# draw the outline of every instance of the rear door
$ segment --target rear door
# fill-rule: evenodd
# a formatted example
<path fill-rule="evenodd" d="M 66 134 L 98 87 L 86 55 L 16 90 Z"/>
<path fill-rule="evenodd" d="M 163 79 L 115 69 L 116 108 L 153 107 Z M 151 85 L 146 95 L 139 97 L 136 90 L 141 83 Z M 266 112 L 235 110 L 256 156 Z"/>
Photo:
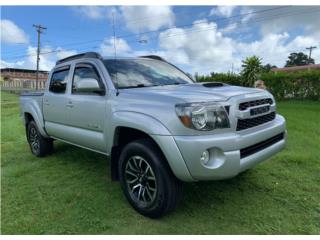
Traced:
<path fill-rule="evenodd" d="M 50 80 L 48 89 L 45 93 L 43 99 L 43 111 L 45 123 L 45 128 L 49 135 L 59 138 L 64 138 L 64 133 L 63 128 L 67 123 L 66 107 L 67 101 L 67 89 L 68 81 L 70 77 L 70 66 L 65 66 L 60 68 L 55 69 L 51 75 L 51 79 Z"/>
<path fill-rule="evenodd" d="M 99 151 L 106 152 L 106 142 L 104 138 L 106 115 L 106 87 L 96 66 L 92 63 L 77 63 L 74 68 L 72 79 L 72 83 L 71 92 L 68 97 L 67 110 L 67 119 L 71 134 L 69 134 L 67 140 L 73 143 Z M 88 91 L 78 90 L 75 83 L 89 78 L 94 79 L 98 81 L 102 93 L 93 92 L 89 90 Z"/>

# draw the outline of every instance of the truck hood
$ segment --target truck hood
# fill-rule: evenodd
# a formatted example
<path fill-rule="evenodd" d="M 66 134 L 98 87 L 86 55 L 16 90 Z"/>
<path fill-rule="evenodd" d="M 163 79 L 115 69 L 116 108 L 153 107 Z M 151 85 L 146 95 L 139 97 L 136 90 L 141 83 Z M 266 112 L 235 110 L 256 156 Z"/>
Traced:
<path fill-rule="evenodd" d="M 131 94 L 137 94 L 141 97 L 150 95 L 150 97 L 154 96 L 174 97 L 183 100 L 187 102 L 208 101 L 225 101 L 234 96 L 249 94 L 260 93 L 264 91 L 260 89 L 232 86 L 227 85 L 221 86 L 208 86 L 204 83 L 197 83 L 193 84 L 171 85 L 162 86 L 150 87 L 123 89 L 121 91 Z"/>

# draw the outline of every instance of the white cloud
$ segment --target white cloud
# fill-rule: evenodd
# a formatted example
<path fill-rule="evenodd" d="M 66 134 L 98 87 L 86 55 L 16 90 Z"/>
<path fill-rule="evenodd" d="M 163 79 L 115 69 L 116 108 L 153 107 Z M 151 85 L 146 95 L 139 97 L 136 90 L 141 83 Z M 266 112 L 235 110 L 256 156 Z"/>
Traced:
<path fill-rule="evenodd" d="M 42 54 L 40 56 L 39 69 L 41 70 L 45 70 L 49 71 L 50 70 L 54 67 L 57 60 L 76 54 L 77 54 L 77 51 L 73 50 L 64 50 L 63 48 L 59 47 L 58 47 L 54 49 L 52 47 L 48 46 L 44 46 L 41 50 Z M 17 68 L 36 69 L 36 62 L 37 48 L 32 46 L 28 46 L 26 53 L 27 56 L 21 60 L 10 62 L 2 60 L 1 61 L 1 68 L 8 67 L 13 68 Z"/>
<path fill-rule="evenodd" d="M 242 15 L 241 22 L 241 23 L 245 23 L 249 21 L 254 15 L 253 11 L 255 10 L 251 8 L 246 6 L 243 6 L 240 10 L 240 15 Z"/>
<path fill-rule="evenodd" d="M 173 26 L 174 22 L 174 13 L 170 6 L 122 6 L 118 7 L 104 6 L 78 6 L 76 7 L 72 7 L 77 13 L 90 19 L 97 20 L 103 19 L 107 19 L 112 20 L 112 16 L 114 12 L 115 23 L 117 28 L 121 28 L 121 25 L 124 24 L 128 30 L 137 33 L 142 31 L 146 31 L 151 30 L 151 31 L 160 29 L 162 27 L 168 27 Z"/>
<path fill-rule="evenodd" d="M 319 8 L 312 6 L 245 6 L 241 8 L 240 13 L 245 14 L 242 18 L 243 23 L 253 22 L 257 21 L 260 26 L 260 30 L 263 35 L 266 35 L 270 33 L 281 33 L 285 31 L 289 32 L 294 29 L 301 28 L 307 34 L 316 36 L 320 39 L 320 30 L 319 25 L 320 19 Z M 270 11 L 267 9 L 271 9 Z"/>
<path fill-rule="evenodd" d="M 175 49 L 179 48 L 184 47 L 188 40 L 187 37 L 185 29 L 179 28 L 171 28 L 173 29 L 169 29 L 160 33 L 159 38 L 159 43 L 162 48 L 169 49 Z"/>
<path fill-rule="evenodd" d="M 212 8 L 209 14 L 210 16 L 215 15 L 227 17 L 230 17 L 232 14 L 234 10 L 237 6 L 232 5 L 229 5 L 225 6 L 219 6 Z"/>
<path fill-rule="evenodd" d="M 168 27 L 173 26 L 175 18 L 172 10 L 170 6 L 121 6 L 120 9 L 125 22 L 127 28 L 131 31 L 137 33 L 141 31 L 146 31 L 150 30 L 152 31 L 160 29 L 162 27 Z"/>
<path fill-rule="evenodd" d="M 166 58 L 175 63 L 189 65 L 193 72 L 204 72 L 212 70 L 219 71 L 223 71 L 233 62 L 233 56 L 232 54 L 234 50 L 232 39 L 224 36 L 217 29 L 217 24 L 212 22 L 207 22 L 204 20 L 199 20 L 194 22 L 193 26 L 187 29 L 176 28 L 165 31 L 160 34 L 159 39 L 160 46 L 166 51 Z"/>
<path fill-rule="evenodd" d="M 14 44 L 22 43 L 26 43 L 29 41 L 28 40 L 27 36 L 23 30 L 19 28 L 16 24 L 9 20 L 3 19 L 5 20 L 1 20 L 0 25 L 1 23 L 1 43 Z"/>
<path fill-rule="evenodd" d="M 159 44 L 163 51 L 163 56 L 175 64 L 181 64 L 188 68 L 188 72 L 208 73 L 212 71 L 217 72 L 225 72 L 230 71 L 232 64 L 237 72 L 241 70 L 241 61 L 249 56 L 256 55 L 263 59 L 263 64 L 269 63 L 279 67 L 283 67 L 290 53 L 295 52 L 304 51 L 306 46 L 316 45 L 317 47 L 318 42 L 317 38 L 311 35 L 307 36 L 291 36 L 288 32 L 276 33 L 271 33 L 263 35 L 261 39 L 249 42 L 233 39 L 223 34 L 229 32 L 224 29 L 220 30 L 216 28 L 216 23 L 212 22 L 203 22 L 203 20 L 198 20 L 191 28 L 175 28 L 162 32 L 159 36 Z M 320 49 L 315 49 L 312 56 L 318 63 L 320 60 Z"/>
<path fill-rule="evenodd" d="M 234 42 L 234 49 L 237 49 L 233 54 L 234 58 L 236 61 L 236 67 L 240 68 L 241 64 L 241 60 L 248 56 L 255 55 L 262 58 L 263 65 L 269 63 L 275 65 L 279 67 L 283 67 L 290 53 L 295 52 L 303 52 L 307 53 L 305 50 L 305 46 L 314 45 L 317 43 L 317 39 L 313 37 L 309 36 L 297 36 L 290 40 L 291 36 L 286 32 L 277 34 L 275 33 L 271 33 L 264 35 L 262 39 L 248 43 L 238 42 Z M 320 60 L 320 51 L 314 51 L 312 56 L 318 63 Z"/>
<path fill-rule="evenodd" d="M 305 50 L 305 46 L 318 46 L 318 48 L 312 51 L 312 58 L 314 58 L 316 63 L 320 63 L 320 49 L 318 43 L 319 45 L 319 39 L 318 37 L 310 36 L 297 36 L 289 43 L 288 44 L 288 48 L 293 50 L 294 49 L 300 49 L 300 51 L 305 51 L 306 54 L 308 53 L 307 50 Z"/>
<path fill-rule="evenodd" d="M 223 33 L 226 34 L 228 33 L 232 33 L 237 27 L 239 25 L 235 22 L 233 23 L 231 23 L 226 26 L 226 27 L 218 29 Z"/>
<path fill-rule="evenodd" d="M 112 12 L 116 12 L 116 10 L 114 7 L 100 6 L 77 6 L 72 8 L 79 13 L 81 15 L 95 20 L 99 19 L 110 18 L 112 17 Z"/>
<path fill-rule="evenodd" d="M 302 15 L 303 11 L 296 11 L 295 14 L 287 14 L 283 13 L 284 17 L 283 17 L 266 22 L 261 23 L 261 30 L 262 34 L 266 34 L 270 32 L 275 32 L 288 31 L 299 28 L 304 29 L 305 33 L 320 37 L 320 27 L 319 29 L 320 15 L 318 11 L 316 14 L 309 13 L 311 14 L 306 14 Z M 309 6 L 309 11 L 312 10 Z M 307 13 L 306 11 L 303 12 Z M 299 13 L 301 14 L 296 14 Z"/>
<path fill-rule="evenodd" d="M 20 68 L 18 67 L 22 68 L 24 64 L 24 61 L 9 62 L 2 60 L 0 62 L 0 68 Z"/>
<path fill-rule="evenodd" d="M 44 46 L 41 50 L 42 53 L 48 53 L 46 54 L 41 54 L 40 56 L 39 69 L 42 70 L 50 70 L 55 64 L 55 60 L 56 53 L 49 54 L 48 52 L 50 52 L 54 50 L 50 47 L 46 46 L 45 48 Z M 36 62 L 37 48 L 32 46 L 29 46 L 27 50 L 27 52 L 28 56 L 25 58 L 24 63 L 24 67 L 26 68 L 35 69 L 36 67 Z"/>
<path fill-rule="evenodd" d="M 106 38 L 100 46 L 100 51 L 103 56 L 114 56 L 115 51 L 114 46 L 114 37 L 110 37 L 112 38 Z M 116 46 L 116 52 L 118 56 L 128 55 L 131 51 L 131 49 L 130 47 L 125 40 L 120 38 L 116 38 L 115 44 Z"/>
<path fill-rule="evenodd" d="M 248 43 L 235 43 L 235 47 L 239 51 L 236 53 L 239 59 L 244 59 L 245 57 L 255 55 L 263 58 L 263 63 L 271 63 L 272 65 L 283 66 L 284 63 L 289 51 L 288 46 L 284 45 L 290 36 L 286 32 L 282 34 L 269 34 L 265 36 L 261 40 Z"/>
<path fill-rule="evenodd" d="M 61 59 L 77 54 L 77 51 L 75 50 L 64 50 L 63 48 L 59 47 L 55 50 L 58 51 L 56 54 L 57 59 Z"/>
<path fill-rule="evenodd" d="M 191 73 L 227 72 L 233 64 L 236 71 L 241 71 L 241 60 L 249 56 L 256 55 L 263 58 L 263 65 L 268 63 L 282 67 L 285 63 L 289 53 L 303 51 L 308 54 L 305 48 L 311 46 L 319 46 L 311 55 L 319 64 L 320 60 L 320 48 L 319 44 L 320 34 L 320 29 L 317 24 L 320 20 L 320 16 L 299 15 L 302 17 L 292 16 L 286 18 L 272 19 L 272 15 L 287 14 L 283 9 L 272 13 L 266 12 L 258 16 L 269 20 L 256 22 L 257 16 L 253 14 L 245 15 L 238 23 L 230 22 L 221 28 L 217 28 L 217 23 L 204 20 L 195 21 L 193 25 L 187 28 L 173 28 L 160 32 L 158 42 L 160 48 L 154 48 L 150 38 L 147 44 L 135 48 L 129 44 L 125 38 L 116 38 L 117 56 L 137 56 L 153 54 L 161 56 Z M 117 18 L 121 17 L 121 21 L 132 32 L 159 30 L 163 27 L 174 26 L 174 16 L 171 7 L 124 6 L 117 8 Z M 76 51 L 67 51 L 61 48 L 46 47 L 42 51 L 62 50 L 56 53 L 41 56 L 40 68 L 47 71 L 54 65 L 56 60 L 76 53 Z M 99 50 L 103 56 L 114 57 L 114 37 L 107 37 L 100 45 Z M 36 55 L 13 63 L 1 61 L 1 66 L 25 66 L 29 68 L 35 68 Z M 221 7 L 215 8 L 215 14 L 230 16 L 234 10 L 231 5 L 228 9 Z M 274 7 L 242 7 L 238 10 L 242 13 L 252 12 Z M 242 26 L 243 21 L 250 31 L 244 34 L 237 29 Z M 107 16 L 102 14 L 91 14 L 96 19 Z M 27 52 L 35 54 L 35 48 L 30 46 Z M 252 21 L 257 24 L 254 29 L 248 23 Z M 245 38 L 251 34 L 255 36 Z M 150 37 L 147 33 L 145 38 Z"/>

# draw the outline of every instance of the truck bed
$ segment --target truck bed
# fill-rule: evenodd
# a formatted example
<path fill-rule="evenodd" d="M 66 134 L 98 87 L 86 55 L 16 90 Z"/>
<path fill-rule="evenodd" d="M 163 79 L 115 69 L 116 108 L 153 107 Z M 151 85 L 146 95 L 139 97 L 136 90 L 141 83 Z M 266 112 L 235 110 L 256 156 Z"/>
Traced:
<path fill-rule="evenodd" d="M 24 97 L 27 96 L 42 96 L 44 95 L 44 91 L 27 91 L 23 92 L 19 95 Z"/>
<path fill-rule="evenodd" d="M 40 91 L 36 91 L 32 92 L 27 92 L 21 93 L 20 98 L 20 116 L 22 117 L 25 112 L 30 112 L 31 109 L 37 113 L 36 116 L 40 117 L 41 116 L 42 118 L 42 110 L 43 98 L 44 92 Z"/>

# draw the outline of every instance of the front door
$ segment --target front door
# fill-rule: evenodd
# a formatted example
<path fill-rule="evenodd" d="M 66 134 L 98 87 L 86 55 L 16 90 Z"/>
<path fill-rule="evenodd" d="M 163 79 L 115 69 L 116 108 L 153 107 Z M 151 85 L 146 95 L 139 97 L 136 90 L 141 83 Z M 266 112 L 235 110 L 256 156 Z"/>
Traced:
<path fill-rule="evenodd" d="M 75 65 L 72 81 L 72 88 L 67 101 L 67 119 L 71 133 L 66 140 L 79 145 L 102 152 L 106 152 L 106 142 L 104 138 L 105 134 L 106 108 L 105 86 L 96 67 L 92 64 L 86 63 L 79 63 Z M 96 79 L 102 91 L 99 92 L 90 90 L 77 89 L 77 82 L 90 79 Z"/>

